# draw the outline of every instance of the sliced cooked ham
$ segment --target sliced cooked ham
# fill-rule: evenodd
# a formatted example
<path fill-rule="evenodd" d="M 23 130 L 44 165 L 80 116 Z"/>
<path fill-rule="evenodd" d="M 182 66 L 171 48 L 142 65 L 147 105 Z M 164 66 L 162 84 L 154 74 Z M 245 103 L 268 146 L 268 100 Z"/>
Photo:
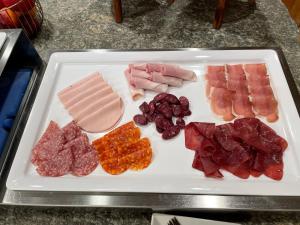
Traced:
<path fill-rule="evenodd" d="M 163 74 L 160 72 L 152 72 L 151 75 L 151 80 L 158 83 L 168 84 L 168 85 L 176 87 L 181 87 L 183 83 L 183 80 L 175 77 L 161 75 Z"/>
<path fill-rule="evenodd" d="M 158 93 L 162 92 L 166 92 L 168 88 L 168 85 L 160 83 L 154 82 L 150 80 L 138 77 L 135 77 L 131 76 L 130 81 L 130 82 L 135 88 L 142 89 L 150 90 L 154 91 Z"/>
<path fill-rule="evenodd" d="M 99 72 L 94 73 L 59 92 L 59 98 L 75 121 L 83 130 L 90 132 L 102 132 L 113 127 L 119 120 L 123 114 L 123 104 L 118 94 L 114 92 L 110 86 L 104 81 Z"/>
<path fill-rule="evenodd" d="M 185 80 L 194 81 L 198 80 L 196 75 L 193 71 L 189 70 L 183 69 L 180 67 L 176 65 L 166 64 L 162 64 L 162 70 L 160 71 L 162 74 L 163 75 L 175 77 Z"/>
<path fill-rule="evenodd" d="M 144 96 L 144 89 L 139 88 L 135 88 L 131 83 L 130 69 L 126 69 L 124 72 L 125 76 L 127 80 L 128 85 L 130 90 L 131 96 L 133 100 L 137 100 L 142 97 Z"/>
<path fill-rule="evenodd" d="M 143 63 L 139 64 L 129 64 L 129 69 L 134 69 L 146 71 L 147 67 L 147 64 L 146 63 Z"/>
<path fill-rule="evenodd" d="M 178 87 L 182 86 L 183 82 L 183 80 L 175 77 L 161 75 L 163 74 L 160 72 L 154 72 L 156 71 L 149 73 L 147 72 L 142 70 L 138 70 L 134 68 L 129 70 L 131 78 L 132 77 L 137 77 L 147 79 L 157 83 L 167 84 L 168 85 Z"/>

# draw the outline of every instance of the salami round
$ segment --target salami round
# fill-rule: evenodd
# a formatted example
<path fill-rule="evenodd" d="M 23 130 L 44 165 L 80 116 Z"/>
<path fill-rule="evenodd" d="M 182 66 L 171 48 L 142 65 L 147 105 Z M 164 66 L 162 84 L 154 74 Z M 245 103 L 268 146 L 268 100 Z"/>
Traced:
<path fill-rule="evenodd" d="M 92 150 L 86 153 L 76 160 L 74 160 L 71 173 L 76 176 L 85 176 L 89 174 L 95 170 L 98 164 L 98 157 L 96 152 L 93 148 Z"/>
<path fill-rule="evenodd" d="M 69 123 L 64 127 L 61 129 L 63 130 L 66 141 L 70 141 L 80 136 L 81 134 L 81 130 L 79 126 L 73 121 Z"/>
<path fill-rule="evenodd" d="M 48 127 L 43 135 L 33 149 L 31 161 L 34 165 L 37 165 L 38 161 L 41 160 L 46 160 L 54 158 L 58 153 L 58 152 L 62 150 L 65 142 L 65 139 L 64 134 L 62 130 L 54 121 L 51 121 Z"/>
<path fill-rule="evenodd" d="M 38 165 L 37 171 L 40 175 L 53 177 L 62 176 L 68 173 L 69 172 L 72 165 L 73 159 L 72 153 L 70 148 L 67 148 L 60 152 L 53 158 L 48 160 L 40 161 L 37 162 L 37 167 Z"/>

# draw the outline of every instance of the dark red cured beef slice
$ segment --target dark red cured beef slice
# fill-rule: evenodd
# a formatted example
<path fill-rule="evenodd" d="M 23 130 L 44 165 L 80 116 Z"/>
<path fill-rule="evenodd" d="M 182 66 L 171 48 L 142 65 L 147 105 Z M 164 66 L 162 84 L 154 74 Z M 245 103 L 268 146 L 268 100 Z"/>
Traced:
<path fill-rule="evenodd" d="M 231 166 L 238 167 L 242 164 L 250 159 L 250 154 L 247 149 L 246 149 L 241 145 L 240 141 L 237 141 L 234 137 L 235 129 L 234 131 L 233 124 L 230 123 L 226 124 L 217 126 L 215 134 L 215 137 L 220 146 L 222 146 L 224 150 L 231 152 L 229 153 L 231 154 L 226 154 L 226 162 L 224 162 L 219 165 L 224 166 L 226 165 Z"/>
<path fill-rule="evenodd" d="M 212 137 L 215 126 L 214 124 L 206 123 L 189 123 L 185 128 L 185 144 L 186 148 L 193 150 L 202 150 L 202 145 L 207 136 Z"/>
<path fill-rule="evenodd" d="M 283 176 L 283 166 L 282 153 L 275 153 L 273 154 L 269 154 L 265 155 L 264 165 L 265 167 L 264 173 L 266 176 L 271 178 L 275 180 L 281 180 Z"/>
<path fill-rule="evenodd" d="M 58 154 L 58 152 L 62 150 L 65 142 L 65 139 L 64 134 L 62 130 L 54 121 L 51 121 L 48 126 L 48 127 L 38 142 L 33 149 L 31 161 L 35 166 L 39 160 L 45 160 L 50 159 L 54 157 Z"/>
<path fill-rule="evenodd" d="M 281 147 L 281 151 L 284 151 L 288 146 L 288 144 L 286 140 L 278 135 L 276 133 L 274 130 L 265 124 L 261 122 L 260 123 L 260 132 L 261 136 L 267 139 L 269 139 L 273 142 L 277 144 Z"/>
<path fill-rule="evenodd" d="M 233 174 L 238 177 L 244 179 L 248 179 L 250 175 L 250 169 L 249 162 L 247 161 L 243 163 L 238 166 L 224 166 L 224 170 L 225 169 Z"/>
<path fill-rule="evenodd" d="M 200 150 L 201 148 L 202 142 L 204 141 L 205 137 L 200 133 L 199 132 L 191 122 L 190 124 L 186 125 L 185 130 L 184 128 L 185 134 L 185 144 L 186 148 L 193 150 Z"/>
<path fill-rule="evenodd" d="M 60 152 L 54 157 L 51 159 L 43 161 L 38 161 L 37 164 L 37 172 L 42 176 L 49 176 L 53 177 L 62 176 L 66 174 L 70 171 L 73 161 L 73 158 L 72 153 L 70 148 L 67 148 Z"/>
<path fill-rule="evenodd" d="M 218 142 L 225 150 L 229 151 L 233 151 L 237 149 L 243 148 L 240 144 L 239 142 L 234 139 L 234 135 L 235 131 L 232 123 L 228 123 L 226 124 L 220 125 L 216 127 L 214 135 L 215 138 Z"/>
<path fill-rule="evenodd" d="M 88 138 L 86 134 L 80 134 L 82 135 L 73 140 L 69 142 L 65 145 L 65 148 L 70 148 L 73 154 L 73 156 L 75 160 L 79 158 L 84 154 L 89 151 L 89 149 L 90 147 Z"/>
<path fill-rule="evenodd" d="M 265 134 L 262 134 L 260 129 L 262 126 L 262 122 L 259 120 L 255 118 L 244 118 L 242 119 L 238 119 L 234 121 L 234 127 L 237 133 L 237 137 L 240 138 L 246 143 L 252 146 L 265 153 L 269 153 L 274 152 L 283 151 L 282 147 L 279 143 L 273 142 L 279 140 L 278 136 L 274 131 L 270 133 L 270 128 L 266 130 L 266 126 L 263 126 Z"/>
<path fill-rule="evenodd" d="M 260 175 L 262 173 L 271 178 L 275 180 L 281 180 L 283 176 L 283 165 L 282 154 L 283 153 L 279 152 L 277 153 L 273 153 L 267 154 L 257 153 L 253 167 L 254 172 L 255 172 Z"/>
<path fill-rule="evenodd" d="M 200 152 L 196 152 L 194 158 L 192 166 L 193 168 L 204 172 L 205 176 L 215 178 L 222 178 L 223 176 L 216 165 L 211 158 L 201 157 L 202 156 L 198 153 Z M 204 167 L 202 163 L 202 161 L 204 163 Z"/>
<path fill-rule="evenodd" d="M 190 123 L 194 125 L 198 132 L 199 132 L 204 136 L 207 138 L 212 139 L 214 135 L 216 127 L 214 123 L 195 122 L 192 122 L 194 123 Z"/>
<path fill-rule="evenodd" d="M 65 138 L 67 142 L 72 140 L 76 138 L 81 135 L 81 130 L 79 126 L 73 121 L 69 123 L 64 127 L 62 129 L 64 133 Z"/>
<path fill-rule="evenodd" d="M 93 172 L 96 168 L 98 164 L 98 155 L 94 149 L 91 149 L 90 151 L 84 154 L 79 158 L 75 160 L 74 161 L 72 168 L 72 172 L 71 173 L 76 176 L 85 176 Z"/>
<path fill-rule="evenodd" d="M 212 157 L 200 157 L 201 162 L 205 176 L 210 177 L 218 178 L 222 178 L 224 176 L 220 173 L 219 169 L 221 168 L 210 158 Z"/>
<path fill-rule="evenodd" d="M 203 171 L 203 166 L 201 160 L 201 155 L 200 153 L 196 151 L 194 157 L 194 158 L 192 166 L 193 168 L 198 170 Z"/>

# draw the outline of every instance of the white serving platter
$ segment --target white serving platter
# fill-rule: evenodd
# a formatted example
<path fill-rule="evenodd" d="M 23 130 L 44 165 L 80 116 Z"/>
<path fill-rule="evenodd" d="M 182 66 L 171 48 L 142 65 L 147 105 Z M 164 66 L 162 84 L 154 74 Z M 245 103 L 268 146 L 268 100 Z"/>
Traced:
<path fill-rule="evenodd" d="M 169 221 L 173 218 L 176 217 L 176 218 L 181 225 L 238 225 L 240 224 L 234 223 L 225 222 L 219 221 L 209 220 L 197 218 L 181 216 L 178 216 L 166 214 L 154 213 L 152 216 L 151 221 L 151 225 L 169 225 Z"/>
<path fill-rule="evenodd" d="M 52 54 L 22 137 L 6 183 L 8 190 L 29 191 L 60 191 L 81 192 L 162 193 L 233 195 L 300 196 L 300 182 L 299 178 L 300 152 L 296 150 L 300 145 L 299 137 L 300 133 L 300 119 L 276 51 L 270 50 L 225 50 L 162 51 L 109 52 L 100 50 L 89 52 L 62 52 Z M 52 119 L 62 126 L 72 120 L 57 97 L 58 91 L 91 73 L 97 71 L 101 72 L 104 78 L 123 99 L 125 107 L 125 112 L 119 124 L 125 123 L 131 120 L 133 116 L 139 112 L 138 106 L 144 101 L 150 101 L 155 94 L 147 92 L 145 98 L 136 102 L 132 101 L 123 72 L 129 63 L 138 63 L 141 62 L 152 62 L 175 63 L 187 69 L 194 70 L 198 78 L 198 82 L 186 82 L 182 88 L 173 88 L 169 91 L 178 96 L 184 95 L 190 99 L 192 114 L 185 122 L 197 121 L 222 123 L 224 122 L 211 112 L 205 93 L 204 75 L 206 65 L 211 64 L 240 63 L 256 63 L 263 62 L 267 64 L 272 86 L 279 103 L 279 121 L 267 124 L 288 141 L 289 146 L 284 155 L 285 170 L 283 179 L 279 181 L 274 181 L 264 176 L 245 180 L 240 179 L 224 171 L 223 181 L 205 177 L 203 173 L 192 168 L 194 152 L 185 148 L 183 131 L 175 138 L 167 141 L 163 141 L 152 124 L 142 128 L 142 136 L 150 138 L 154 154 L 153 161 L 147 169 L 137 172 L 129 171 L 117 176 L 108 175 L 100 166 L 91 174 L 85 177 L 77 177 L 69 175 L 55 178 L 39 176 L 30 161 L 32 149 Z M 88 134 L 91 141 L 104 135 L 105 133 Z"/>

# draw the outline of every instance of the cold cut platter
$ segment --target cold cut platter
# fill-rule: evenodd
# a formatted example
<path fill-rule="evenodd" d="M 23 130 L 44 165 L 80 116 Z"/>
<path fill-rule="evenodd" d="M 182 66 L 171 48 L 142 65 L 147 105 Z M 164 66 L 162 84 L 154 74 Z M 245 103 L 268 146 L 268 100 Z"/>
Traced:
<path fill-rule="evenodd" d="M 279 196 L 299 196 L 300 140 L 296 138 L 300 133 L 300 118 L 277 52 L 273 50 L 203 50 L 195 49 L 188 51 L 103 51 L 81 52 L 60 52 L 52 54 L 22 137 L 6 183 L 8 190 L 14 191 L 127 193 L 156 193 L 228 195 Z"/>

